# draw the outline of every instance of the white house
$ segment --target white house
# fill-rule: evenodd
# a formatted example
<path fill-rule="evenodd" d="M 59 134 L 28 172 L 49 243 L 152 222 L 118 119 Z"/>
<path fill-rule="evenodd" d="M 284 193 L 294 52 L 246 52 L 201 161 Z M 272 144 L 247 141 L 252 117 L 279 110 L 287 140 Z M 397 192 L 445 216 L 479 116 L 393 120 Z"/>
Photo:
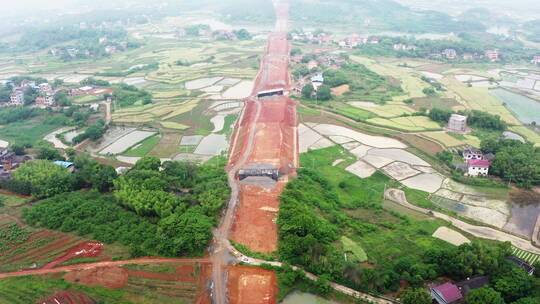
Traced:
<path fill-rule="evenodd" d="M 324 77 L 322 73 L 318 73 L 312 77 L 311 78 L 311 82 L 316 92 L 320 86 L 324 83 Z"/>
<path fill-rule="evenodd" d="M 442 53 L 447 59 L 452 60 L 456 59 L 457 57 L 457 51 L 454 49 L 445 49 Z"/>
<path fill-rule="evenodd" d="M 489 172 L 489 170 L 491 163 L 489 160 L 479 159 L 472 159 L 467 161 L 467 172 L 469 176 L 487 176 Z"/>

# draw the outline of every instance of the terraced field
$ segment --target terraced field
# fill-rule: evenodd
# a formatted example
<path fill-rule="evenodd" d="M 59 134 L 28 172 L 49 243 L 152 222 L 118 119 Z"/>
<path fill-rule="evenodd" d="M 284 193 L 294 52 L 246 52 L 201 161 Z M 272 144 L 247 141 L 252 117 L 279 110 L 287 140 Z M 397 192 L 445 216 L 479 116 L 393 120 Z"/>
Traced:
<path fill-rule="evenodd" d="M 512 253 L 516 256 L 532 265 L 533 264 L 538 261 L 540 260 L 540 256 L 523 250 L 513 247 L 512 248 Z"/>

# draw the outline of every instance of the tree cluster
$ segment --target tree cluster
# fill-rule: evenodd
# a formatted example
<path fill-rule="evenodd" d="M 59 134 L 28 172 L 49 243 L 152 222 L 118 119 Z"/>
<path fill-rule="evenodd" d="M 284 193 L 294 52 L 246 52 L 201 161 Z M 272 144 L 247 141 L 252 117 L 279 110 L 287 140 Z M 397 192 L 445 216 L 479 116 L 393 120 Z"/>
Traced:
<path fill-rule="evenodd" d="M 212 237 L 212 229 L 216 224 L 219 213 L 230 194 L 224 169 L 225 160 L 215 159 L 206 164 L 198 166 L 192 163 L 174 162 L 161 163 L 159 159 L 150 157 L 143 158 L 124 176 L 116 177 L 116 173 L 112 167 L 101 165 L 84 154 L 74 158 L 76 170 L 69 180 L 71 188 L 56 189 L 55 185 L 68 185 L 67 181 L 58 184 L 52 183 L 53 178 L 46 178 L 50 182 L 40 184 L 46 190 L 44 197 L 80 188 L 92 188 L 106 193 L 114 184 L 113 195 L 100 194 L 96 191 L 85 191 L 60 194 L 43 201 L 31 208 L 25 210 L 23 215 L 28 224 L 90 236 L 106 243 L 117 242 L 130 247 L 133 255 L 193 256 L 202 254 Z M 36 178 L 35 171 L 29 179 L 32 186 Z M 61 167 L 54 165 L 48 168 L 51 171 Z M 38 161 L 42 164 L 53 164 L 43 161 Z M 40 175 L 44 174 L 41 169 Z"/>
<path fill-rule="evenodd" d="M 73 138 L 73 143 L 79 143 L 87 139 L 89 139 L 95 141 L 99 139 L 105 134 L 107 127 L 105 123 L 102 119 L 100 119 L 93 124 L 88 127 L 84 132 L 78 135 Z"/>
<path fill-rule="evenodd" d="M 57 165 L 50 161 L 44 160 L 34 160 L 25 163 L 13 173 L 13 178 L 14 182 L 29 185 L 31 194 L 37 198 L 44 198 L 49 197 L 72 190 L 73 184 L 73 177 L 69 171 Z"/>
<path fill-rule="evenodd" d="M 140 101 L 143 105 L 148 104 L 152 102 L 152 94 L 142 89 L 138 89 L 137 87 L 125 84 L 121 84 L 116 88 L 114 89 L 113 96 L 118 104 L 121 106 L 129 106 L 134 104 Z"/>
<path fill-rule="evenodd" d="M 470 111 L 462 111 L 456 112 L 457 113 L 463 115 L 467 116 L 467 121 L 469 125 L 480 129 L 496 131 L 503 131 L 507 129 L 507 125 L 498 115 L 494 115 L 486 112 L 475 110 Z M 442 109 L 438 108 L 433 108 L 428 115 L 432 120 L 443 124 L 448 123 L 451 115 L 455 113 L 455 112 L 451 110 Z"/>
<path fill-rule="evenodd" d="M 507 181 L 517 183 L 519 186 L 527 188 L 540 184 L 540 149 L 529 143 L 524 143 L 514 140 L 488 138 L 481 141 L 482 152 L 495 154 L 495 158 L 492 162 L 490 173 L 500 177 Z"/>

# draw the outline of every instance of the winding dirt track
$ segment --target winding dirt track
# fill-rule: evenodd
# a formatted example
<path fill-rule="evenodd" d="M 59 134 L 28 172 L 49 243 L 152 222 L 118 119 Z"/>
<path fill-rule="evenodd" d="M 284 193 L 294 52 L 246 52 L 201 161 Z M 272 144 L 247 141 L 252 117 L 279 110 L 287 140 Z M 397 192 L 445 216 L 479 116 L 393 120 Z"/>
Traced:
<path fill-rule="evenodd" d="M 49 269 L 43 269 L 25 270 L 7 273 L 0 273 L 0 279 L 12 277 L 16 277 L 34 275 L 44 275 L 56 273 L 60 273 L 107 267 L 115 267 L 133 264 L 138 265 L 172 263 L 206 263 L 210 261 L 208 258 L 193 259 L 171 258 L 140 258 L 138 259 L 134 259 L 118 261 L 109 261 L 92 263 L 88 263 L 65 266 Z"/>

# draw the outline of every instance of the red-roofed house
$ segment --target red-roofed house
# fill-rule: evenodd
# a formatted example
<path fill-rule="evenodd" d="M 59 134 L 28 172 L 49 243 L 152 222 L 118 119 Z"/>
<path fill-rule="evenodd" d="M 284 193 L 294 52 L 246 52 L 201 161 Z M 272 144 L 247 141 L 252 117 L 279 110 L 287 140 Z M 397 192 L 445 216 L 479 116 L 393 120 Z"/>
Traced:
<path fill-rule="evenodd" d="M 480 176 L 478 175 L 487 176 L 488 174 L 491 163 L 489 160 L 481 159 L 472 159 L 467 161 L 467 171 L 469 176 Z"/>
<path fill-rule="evenodd" d="M 431 295 L 432 299 L 436 301 L 439 304 L 449 304 L 456 303 L 464 298 L 459 288 L 456 285 L 449 282 L 447 283 L 431 288 Z"/>

